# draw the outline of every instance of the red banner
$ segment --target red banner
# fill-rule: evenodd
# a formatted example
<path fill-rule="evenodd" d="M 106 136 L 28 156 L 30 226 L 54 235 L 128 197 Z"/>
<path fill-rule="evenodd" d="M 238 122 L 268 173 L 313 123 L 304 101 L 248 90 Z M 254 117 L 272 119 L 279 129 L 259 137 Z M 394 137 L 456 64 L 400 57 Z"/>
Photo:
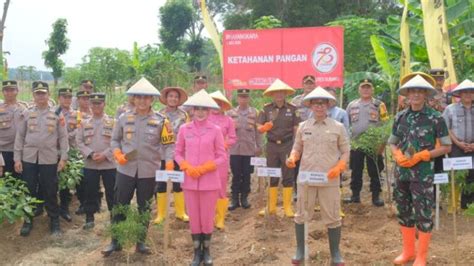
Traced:
<path fill-rule="evenodd" d="M 277 77 L 294 88 L 302 88 L 302 77 L 310 74 L 316 76 L 316 85 L 324 87 L 343 87 L 343 66 L 344 62 L 343 45 L 343 27 L 309 27 L 307 28 L 297 28 L 262 30 L 226 30 L 223 37 L 224 45 L 224 88 L 228 90 L 241 88 L 258 89 L 266 89 Z"/>

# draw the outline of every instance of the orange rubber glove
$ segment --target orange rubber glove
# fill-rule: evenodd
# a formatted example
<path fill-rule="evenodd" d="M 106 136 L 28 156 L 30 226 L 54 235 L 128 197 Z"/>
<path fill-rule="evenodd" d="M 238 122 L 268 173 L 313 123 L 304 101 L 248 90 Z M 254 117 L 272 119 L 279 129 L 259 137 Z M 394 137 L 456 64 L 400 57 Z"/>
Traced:
<path fill-rule="evenodd" d="M 199 178 L 201 175 L 197 169 L 197 168 L 192 166 L 191 164 L 186 161 L 182 161 L 180 165 L 180 168 L 183 172 L 184 170 L 186 174 L 192 178 L 195 179 Z"/>
<path fill-rule="evenodd" d="M 258 127 L 258 131 L 261 133 L 265 133 L 272 129 L 273 127 L 273 122 L 269 121 L 271 122 L 267 122 L 262 125 Z"/>
<path fill-rule="evenodd" d="M 172 161 L 166 161 L 165 166 L 165 170 L 168 171 L 173 171 L 174 169 L 174 162 Z"/>
<path fill-rule="evenodd" d="M 125 165 L 128 161 L 125 156 L 125 155 L 120 149 L 116 148 L 113 152 L 114 159 L 116 160 L 119 165 Z"/>
<path fill-rule="evenodd" d="M 346 170 L 346 164 L 347 164 L 345 160 L 339 160 L 335 166 L 328 171 L 327 175 L 328 179 L 333 179 L 340 176 L 340 174 Z"/>
<path fill-rule="evenodd" d="M 213 161 L 208 161 L 203 164 L 197 167 L 198 172 L 202 175 L 203 175 L 209 172 L 214 171 L 217 169 L 217 166 L 215 162 Z"/>
<path fill-rule="evenodd" d="M 414 154 L 410 161 L 413 165 L 415 165 L 421 161 L 423 161 L 427 162 L 431 160 L 431 155 L 429 151 L 425 149 L 426 150 L 423 150 Z"/>
<path fill-rule="evenodd" d="M 400 149 L 396 149 L 392 154 L 397 164 L 402 167 L 406 168 L 410 168 L 414 165 L 411 161 L 410 159 L 406 158 L 406 156 L 402 153 Z"/>
<path fill-rule="evenodd" d="M 299 155 L 298 157 L 295 153 L 291 153 L 289 157 L 287 158 L 286 162 L 286 166 L 291 169 L 296 167 L 296 163 L 299 159 Z"/>

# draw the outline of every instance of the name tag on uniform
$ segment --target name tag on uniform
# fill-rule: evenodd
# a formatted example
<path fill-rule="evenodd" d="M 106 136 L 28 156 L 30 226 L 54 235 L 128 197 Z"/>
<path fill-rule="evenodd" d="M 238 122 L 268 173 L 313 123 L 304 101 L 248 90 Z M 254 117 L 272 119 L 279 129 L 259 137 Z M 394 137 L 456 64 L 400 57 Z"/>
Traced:
<path fill-rule="evenodd" d="M 444 158 L 443 161 L 443 167 L 444 171 L 455 170 L 459 170 L 472 169 L 473 167 L 472 157 L 457 157 L 453 158 Z"/>
<path fill-rule="evenodd" d="M 158 182 L 166 182 L 169 180 L 171 180 L 173 182 L 183 183 L 184 181 L 184 172 L 180 171 L 173 171 L 157 170 L 155 176 L 155 180 Z"/>
<path fill-rule="evenodd" d="M 281 178 L 282 174 L 281 172 L 281 168 L 276 168 L 264 167 L 260 167 L 262 168 L 257 168 L 257 176 L 262 177 L 274 177 Z"/>
<path fill-rule="evenodd" d="M 306 183 L 310 185 L 325 184 L 329 183 L 328 182 L 327 174 L 323 172 L 314 172 L 300 171 L 298 177 L 298 183 L 302 184 Z"/>
<path fill-rule="evenodd" d="M 267 165 L 267 159 L 264 157 L 251 157 L 250 164 L 253 166 L 259 166 L 266 167 Z"/>

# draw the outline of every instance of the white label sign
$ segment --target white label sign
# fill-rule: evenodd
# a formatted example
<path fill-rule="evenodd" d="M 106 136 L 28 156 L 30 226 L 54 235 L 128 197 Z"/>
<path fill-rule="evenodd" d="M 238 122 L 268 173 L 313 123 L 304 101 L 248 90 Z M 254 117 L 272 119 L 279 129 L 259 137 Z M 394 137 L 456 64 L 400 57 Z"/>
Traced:
<path fill-rule="evenodd" d="M 300 171 L 298 177 L 298 181 L 299 183 L 318 184 L 324 184 L 328 183 L 328 181 L 327 174 L 323 172 L 312 172 Z"/>
<path fill-rule="evenodd" d="M 472 169 L 473 167 L 472 157 L 457 157 L 453 158 L 447 158 L 443 159 L 443 168 L 445 171 L 454 170 L 459 170 Z"/>
<path fill-rule="evenodd" d="M 434 175 L 434 182 L 432 183 L 437 184 L 442 184 L 449 183 L 449 181 L 448 174 L 446 173 L 439 173 Z"/>
<path fill-rule="evenodd" d="M 183 183 L 184 181 L 184 172 L 180 171 L 173 171 L 157 170 L 155 176 L 156 181 L 161 182 L 166 182 L 169 180 L 171 180 L 173 182 Z"/>
<path fill-rule="evenodd" d="M 281 178 L 282 174 L 281 173 L 281 168 L 277 168 L 259 167 L 261 168 L 257 168 L 257 176 L 262 177 L 276 177 Z"/>
<path fill-rule="evenodd" d="M 264 157 L 251 157 L 250 165 L 251 164 L 253 166 L 257 166 L 266 167 L 267 165 L 267 159 Z"/>

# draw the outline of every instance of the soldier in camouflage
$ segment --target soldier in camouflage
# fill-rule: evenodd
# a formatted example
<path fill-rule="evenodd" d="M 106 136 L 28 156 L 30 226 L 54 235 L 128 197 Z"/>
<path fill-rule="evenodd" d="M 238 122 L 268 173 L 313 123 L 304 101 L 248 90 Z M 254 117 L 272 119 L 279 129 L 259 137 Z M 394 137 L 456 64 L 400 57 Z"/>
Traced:
<path fill-rule="evenodd" d="M 418 74 L 400 87 L 399 94 L 409 97 L 410 107 L 398 113 L 393 124 L 392 133 L 388 141 L 391 146 L 392 153 L 396 163 L 394 197 L 397 205 L 398 213 L 397 217 L 401 228 L 403 243 L 403 253 L 394 260 L 394 264 L 404 264 L 415 259 L 414 265 L 426 265 L 426 258 L 433 225 L 432 216 L 434 171 L 433 166 L 433 159 L 449 152 L 451 148 L 451 142 L 446 124 L 440 113 L 425 104 L 427 97 L 436 93 L 434 79 L 429 79 L 430 83 Z M 415 253 L 415 240 L 416 228 L 418 228 L 418 251 Z M 438 139 L 441 145 L 434 147 Z"/>

